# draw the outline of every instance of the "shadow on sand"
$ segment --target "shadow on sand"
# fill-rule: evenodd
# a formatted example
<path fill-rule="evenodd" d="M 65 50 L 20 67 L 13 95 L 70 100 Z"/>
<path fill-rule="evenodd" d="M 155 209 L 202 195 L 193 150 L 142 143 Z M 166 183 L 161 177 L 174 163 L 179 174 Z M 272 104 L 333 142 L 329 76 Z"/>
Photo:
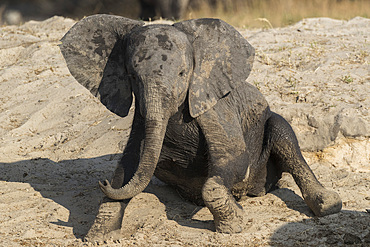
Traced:
<path fill-rule="evenodd" d="M 0 180 L 10 182 L 28 183 L 45 198 L 50 199 L 69 210 L 70 214 L 67 221 L 58 220 L 57 222 L 49 222 L 54 224 L 73 228 L 73 233 L 76 238 L 83 239 L 92 226 L 98 213 L 99 207 L 104 198 L 98 187 L 98 182 L 112 177 L 114 169 L 121 155 L 119 154 L 113 154 L 94 158 L 84 159 L 65 160 L 57 162 L 47 159 L 37 159 L 27 160 L 10 163 L 0 163 Z M 186 202 L 178 196 L 177 192 L 168 186 L 164 185 L 156 185 L 151 182 L 144 192 L 154 194 L 165 207 L 165 213 L 168 219 L 174 220 L 183 225 L 196 228 L 209 228 L 211 231 L 213 227 L 213 222 L 209 221 L 203 221 L 189 220 L 196 212 L 202 208 L 193 204 Z"/>
<path fill-rule="evenodd" d="M 118 155 L 108 155 L 100 157 L 88 159 L 84 159 L 66 160 L 57 162 L 47 159 L 37 159 L 27 160 L 11 163 L 0 163 L 0 180 L 12 182 L 28 183 L 45 198 L 48 198 L 68 209 L 70 213 L 68 221 L 59 221 L 50 223 L 73 228 L 74 235 L 78 238 L 82 238 L 90 228 L 97 212 L 100 202 L 103 197 L 99 190 L 97 181 L 107 177 L 111 177 L 116 161 Z"/>
<path fill-rule="evenodd" d="M 67 221 L 49 222 L 57 225 L 71 227 L 76 238 L 83 239 L 91 228 L 98 213 L 99 207 L 104 197 L 98 187 L 97 181 L 112 177 L 113 172 L 120 155 L 114 154 L 94 158 L 69 160 L 57 162 L 46 159 L 37 159 L 8 163 L 0 163 L 0 181 L 28 183 L 45 198 L 50 199 L 69 210 L 70 214 Z M 368 246 L 370 241 L 370 214 L 365 212 L 343 211 L 338 214 L 331 215 L 324 217 L 315 217 L 299 222 L 291 222 L 278 229 L 270 238 L 270 245 L 275 246 L 345 246 L 349 245 L 358 246 Z M 203 208 L 185 201 L 178 196 L 177 192 L 168 186 L 150 183 L 144 192 L 152 195 L 146 197 L 151 207 L 156 205 L 160 207 L 158 214 L 183 226 L 214 231 L 213 220 L 197 220 L 192 217 Z M 300 197 L 289 189 L 279 189 L 271 192 L 282 199 L 288 207 L 309 216 L 313 215 Z M 141 205 L 137 200 L 131 208 L 136 208 L 141 212 L 146 210 L 145 205 Z M 137 226 L 129 226 L 134 233 Z M 128 225 L 132 222 L 125 222 L 125 214 L 123 224 Z M 131 210 L 132 215 L 136 212 Z"/>
<path fill-rule="evenodd" d="M 344 210 L 339 213 L 322 217 L 315 217 L 296 222 L 291 222 L 282 226 L 274 232 L 270 239 L 270 245 L 279 247 L 288 246 L 357 246 L 361 247 L 370 246 L 370 214 L 366 212 Z"/>

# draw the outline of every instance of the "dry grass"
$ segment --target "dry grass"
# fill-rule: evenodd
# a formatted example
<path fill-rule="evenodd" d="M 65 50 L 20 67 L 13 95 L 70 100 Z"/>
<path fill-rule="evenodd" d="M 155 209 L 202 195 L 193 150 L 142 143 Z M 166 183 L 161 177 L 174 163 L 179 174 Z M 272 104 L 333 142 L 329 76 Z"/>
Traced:
<path fill-rule="evenodd" d="M 347 20 L 357 16 L 370 18 L 370 0 L 190 0 L 190 5 L 184 19 L 189 19 L 205 17 L 209 17 L 220 18 L 233 25 L 239 27 L 257 27 L 268 28 L 279 27 L 289 25 L 308 17 L 327 17 Z M 79 19 L 85 16 L 98 13 L 104 13 L 115 14 L 135 19 L 139 17 L 140 8 L 138 0 L 60 0 L 21 0 L 5 1 L 4 3 L 0 0 L 0 21 L 5 8 L 11 6 L 10 2 L 14 4 L 13 8 L 19 6 L 15 3 L 28 3 L 30 7 L 37 6 L 38 13 L 44 16 L 52 16 L 56 14 Z M 27 21 L 27 14 L 33 17 L 38 14 L 26 10 L 25 17 Z M 64 8 L 68 2 L 70 8 Z"/>
<path fill-rule="evenodd" d="M 235 26 L 242 27 L 263 27 L 267 28 L 284 26 L 292 24 L 304 18 L 315 17 L 327 17 L 346 20 L 358 16 L 370 18 L 370 0 L 215 0 L 212 1 L 217 3 L 213 7 L 208 3 L 213 0 L 199 0 L 190 7 L 185 18 L 188 19 L 204 17 L 209 17 L 220 18 Z"/>

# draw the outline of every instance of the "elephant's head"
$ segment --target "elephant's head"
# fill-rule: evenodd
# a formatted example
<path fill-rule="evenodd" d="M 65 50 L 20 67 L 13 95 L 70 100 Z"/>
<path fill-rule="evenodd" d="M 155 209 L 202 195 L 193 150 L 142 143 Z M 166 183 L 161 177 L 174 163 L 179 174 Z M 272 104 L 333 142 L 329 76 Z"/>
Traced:
<path fill-rule="evenodd" d="M 173 25 L 150 25 L 144 26 L 142 22 L 131 20 L 126 18 L 108 15 L 95 15 L 84 19 L 74 25 L 68 33 L 62 38 L 61 50 L 66 60 L 69 69 L 78 82 L 91 91 L 110 110 L 118 115 L 123 117 L 127 115 L 132 102 L 132 93 L 134 94 L 140 114 L 145 122 L 145 137 L 141 159 L 135 174 L 128 183 L 119 189 L 113 189 L 109 184 L 100 186 L 106 195 L 113 199 L 123 199 L 130 198 L 141 192 L 148 184 L 154 172 L 160 154 L 168 120 L 172 115 L 178 111 L 178 107 L 188 100 L 190 115 L 196 118 L 214 106 L 219 99 L 226 97 L 235 88 L 243 84 L 251 71 L 254 54 L 254 48 L 232 27 L 219 19 L 199 19 L 180 22 Z"/>
<path fill-rule="evenodd" d="M 166 120 L 178 111 L 178 107 L 185 101 L 193 70 L 193 49 L 185 33 L 172 26 L 166 25 L 150 25 L 136 28 L 124 38 L 124 48 L 126 52 L 125 63 L 126 71 L 129 77 L 131 87 L 140 108 L 140 114 L 147 120 Z"/>

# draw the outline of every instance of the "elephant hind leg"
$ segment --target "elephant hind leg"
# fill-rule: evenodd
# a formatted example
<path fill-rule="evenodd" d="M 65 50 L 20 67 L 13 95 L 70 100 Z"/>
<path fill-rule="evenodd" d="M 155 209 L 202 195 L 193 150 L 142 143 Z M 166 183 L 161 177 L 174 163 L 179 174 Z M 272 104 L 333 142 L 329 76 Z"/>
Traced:
<path fill-rule="evenodd" d="M 273 114 L 266 123 L 266 130 L 267 141 L 266 145 L 270 150 L 269 162 L 272 162 L 285 172 L 288 172 L 292 175 L 300 190 L 306 203 L 317 216 L 323 216 L 341 211 L 342 203 L 338 194 L 323 187 L 317 179 L 307 164 L 302 155 L 294 132 L 289 124 L 284 118 L 274 112 Z"/>

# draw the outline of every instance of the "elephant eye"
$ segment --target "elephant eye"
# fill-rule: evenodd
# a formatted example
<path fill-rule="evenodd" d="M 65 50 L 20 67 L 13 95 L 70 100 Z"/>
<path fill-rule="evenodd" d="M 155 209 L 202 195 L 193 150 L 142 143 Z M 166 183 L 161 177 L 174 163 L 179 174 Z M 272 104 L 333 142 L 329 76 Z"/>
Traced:
<path fill-rule="evenodd" d="M 134 74 L 129 74 L 130 79 L 134 81 L 137 81 L 137 76 Z"/>
<path fill-rule="evenodd" d="M 183 77 L 185 74 L 185 70 L 182 70 L 179 74 L 180 77 Z"/>

